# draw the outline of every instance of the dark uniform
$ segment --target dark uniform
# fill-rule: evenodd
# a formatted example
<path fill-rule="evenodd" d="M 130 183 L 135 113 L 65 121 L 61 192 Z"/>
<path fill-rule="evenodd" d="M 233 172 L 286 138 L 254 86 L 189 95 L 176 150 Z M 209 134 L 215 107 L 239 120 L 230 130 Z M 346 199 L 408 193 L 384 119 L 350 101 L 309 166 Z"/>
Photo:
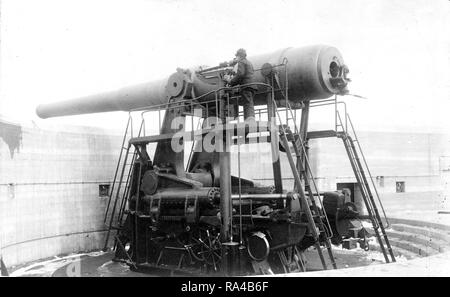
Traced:
<path fill-rule="evenodd" d="M 254 71 L 253 66 L 250 61 L 248 61 L 245 57 L 241 57 L 241 58 L 237 63 L 237 70 L 234 76 L 230 81 L 231 86 L 248 84 L 253 82 L 253 75 Z M 244 113 L 244 119 L 251 117 L 255 118 L 255 115 L 253 97 L 257 90 L 256 86 L 248 86 L 241 89 L 240 94 L 242 98 Z"/>

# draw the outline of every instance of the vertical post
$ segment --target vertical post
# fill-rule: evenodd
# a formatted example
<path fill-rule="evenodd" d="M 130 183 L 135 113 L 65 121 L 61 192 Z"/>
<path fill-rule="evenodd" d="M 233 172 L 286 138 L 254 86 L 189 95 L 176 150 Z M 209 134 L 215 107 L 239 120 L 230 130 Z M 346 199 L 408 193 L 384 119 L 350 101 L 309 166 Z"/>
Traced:
<path fill-rule="evenodd" d="M 274 179 L 275 193 L 282 193 L 283 189 L 282 183 L 281 168 L 280 162 L 279 143 L 279 132 L 276 123 L 276 114 L 275 107 L 273 103 L 274 98 L 272 96 L 272 92 L 269 91 L 267 95 L 267 111 L 268 123 L 270 130 L 270 134 L 271 150 L 273 173 Z M 268 78 L 266 81 L 268 84 L 270 81 Z"/>
<path fill-rule="evenodd" d="M 230 133 L 227 133 L 226 128 L 227 121 L 225 111 L 225 100 L 220 96 L 219 106 L 220 118 L 222 122 L 222 131 L 218 131 L 221 135 L 217 141 L 222 141 L 222 145 L 216 146 L 222 148 L 219 152 L 220 180 L 220 204 L 221 224 L 222 260 L 222 271 L 226 274 L 230 274 L 232 268 L 233 258 L 232 260 L 233 253 L 229 252 L 228 243 L 232 242 L 232 232 L 231 225 L 232 221 L 231 186 L 231 169 L 230 146 L 231 137 Z"/>
<path fill-rule="evenodd" d="M 337 95 L 335 95 L 334 98 L 335 115 L 335 131 L 338 132 L 338 117 L 337 102 Z"/>
<path fill-rule="evenodd" d="M 297 164 L 298 171 L 302 170 L 302 164 L 306 164 L 306 159 L 308 158 L 308 154 L 309 150 L 308 148 L 307 129 L 308 131 L 309 113 L 310 103 L 311 102 L 308 101 L 304 102 L 304 106 L 302 109 L 301 120 L 300 125 L 300 129 L 299 133 L 302 140 L 303 140 L 303 144 L 305 148 L 305 151 L 302 150 L 304 149 L 300 149 L 300 160 Z"/>
<path fill-rule="evenodd" d="M 304 102 L 304 106 L 302 109 L 301 119 L 300 128 L 300 134 L 302 138 L 306 143 L 307 139 L 307 132 L 308 128 L 309 114 L 310 103 L 311 102 L 308 101 Z"/>
<path fill-rule="evenodd" d="M 138 214 L 139 210 L 139 205 L 140 195 L 139 197 L 140 190 L 142 170 L 143 165 L 143 161 L 140 157 L 139 164 L 138 179 L 136 195 L 135 207 L 134 218 L 134 237 L 135 241 L 134 248 L 135 262 L 139 264 L 139 250 L 140 246 L 139 239 L 139 218 Z"/>

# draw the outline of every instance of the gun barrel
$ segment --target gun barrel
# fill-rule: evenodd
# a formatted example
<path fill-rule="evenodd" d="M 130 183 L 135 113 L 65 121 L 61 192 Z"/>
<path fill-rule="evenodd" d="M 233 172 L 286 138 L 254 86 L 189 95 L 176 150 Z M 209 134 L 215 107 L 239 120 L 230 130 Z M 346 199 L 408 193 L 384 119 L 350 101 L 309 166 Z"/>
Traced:
<path fill-rule="evenodd" d="M 144 107 L 166 103 L 165 86 L 168 79 L 163 79 L 157 81 L 128 86 L 115 91 L 106 92 L 80 98 L 72 99 L 54 103 L 39 105 L 36 110 L 37 115 L 43 119 L 52 117 L 74 115 L 105 112 L 118 111 L 128 111 Z"/>
<path fill-rule="evenodd" d="M 328 98 L 334 94 L 341 94 L 347 83 L 343 67 L 345 67 L 342 56 L 336 48 L 322 45 L 317 45 L 305 47 L 282 49 L 269 54 L 265 54 L 248 58 L 253 64 L 255 71 L 253 81 L 262 83 L 266 82 L 265 71 L 268 65 L 272 67 L 283 64 L 287 66 L 275 68 L 278 73 L 280 87 L 284 89 L 287 82 L 289 99 L 293 101 L 311 100 Z M 161 80 L 133 85 L 114 91 L 53 103 L 39 105 L 36 110 L 37 115 L 41 118 L 116 111 L 130 111 L 167 103 L 169 97 L 167 92 L 172 88 L 173 81 L 169 77 Z M 204 83 L 206 81 L 199 79 L 202 73 L 196 73 L 193 82 L 197 97 L 215 89 L 217 85 Z M 255 95 L 255 105 L 266 100 L 264 94 Z M 267 90 L 260 86 L 258 92 L 263 93 Z M 177 88 L 180 86 L 173 85 Z"/>

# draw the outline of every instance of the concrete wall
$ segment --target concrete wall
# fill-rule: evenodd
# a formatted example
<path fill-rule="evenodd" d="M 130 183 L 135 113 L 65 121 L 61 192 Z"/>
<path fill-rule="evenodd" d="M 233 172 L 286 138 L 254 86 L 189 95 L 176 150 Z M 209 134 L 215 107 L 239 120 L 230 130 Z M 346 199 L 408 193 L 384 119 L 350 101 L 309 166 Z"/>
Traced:
<path fill-rule="evenodd" d="M 440 134 L 382 132 L 365 131 L 357 133 L 370 170 L 380 193 L 396 193 L 396 181 L 404 181 L 406 192 L 423 192 L 434 191 L 438 188 L 442 188 L 442 168 L 440 168 L 440 160 L 442 156 L 450 156 L 450 134 Z M 342 142 L 338 137 L 310 140 L 310 155 L 311 165 L 320 186 L 321 190 L 335 190 L 337 183 L 356 182 Z M 272 173 L 270 153 L 267 145 L 262 144 L 257 147 L 253 147 L 250 153 L 246 153 L 250 148 L 242 147 L 241 163 L 253 166 L 242 166 L 241 171 L 242 176 L 254 179 L 266 184 L 272 184 Z M 288 169 L 289 165 L 286 158 L 282 153 L 281 160 L 283 171 L 283 178 L 288 188 L 293 185 L 292 174 Z M 237 174 L 237 161 L 232 166 L 233 172 Z"/>
<path fill-rule="evenodd" d="M 99 198 L 99 184 L 111 183 L 116 164 L 122 136 L 105 130 L 79 127 L 48 127 L 44 129 L 0 121 L 0 241 L 4 261 L 10 266 L 37 259 L 49 257 L 60 254 L 97 249 L 101 247 L 104 227 L 103 215 L 107 198 Z"/>
<path fill-rule="evenodd" d="M 359 140 L 382 201 L 385 207 L 387 215 L 393 217 L 434 220 L 443 220 L 442 215 L 435 217 L 439 211 L 450 211 L 448 192 L 450 161 L 443 162 L 450 159 L 450 134 L 382 132 L 364 131 L 358 133 Z M 341 139 L 335 138 L 310 140 L 310 158 L 312 169 L 315 173 L 316 181 L 321 191 L 328 191 L 337 190 L 337 183 L 355 183 L 356 181 Z M 250 153 L 242 154 L 241 160 L 243 164 L 252 164 L 241 166 L 241 175 L 255 180 L 267 185 L 273 184 L 270 152 L 267 145 L 261 144 Z M 293 190 L 293 179 L 284 153 L 281 158 L 283 185 L 286 190 Z M 405 193 L 396 193 L 396 182 L 405 182 Z M 232 167 L 233 173 L 237 175 L 237 161 Z M 365 213 L 362 201 L 355 201 Z"/>
<path fill-rule="evenodd" d="M 396 181 L 405 181 L 406 192 L 419 192 L 436 190 L 436 187 L 440 187 L 440 170 L 439 161 L 441 156 L 450 155 L 450 135 L 440 134 L 384 132 L 365 131 L 357 133 L 372 175 L 377 183 L 379 191 L 385 193 L 396 193 Z M 312 141 L 311 146 L 315 147 L 318 158 L 317 176 L 328 179 L 328 186 L 332 187 L 335 183 L 355 180 L 349 163 L 346 159 L 346 154 L 341 140 L 333 138 Z"/>

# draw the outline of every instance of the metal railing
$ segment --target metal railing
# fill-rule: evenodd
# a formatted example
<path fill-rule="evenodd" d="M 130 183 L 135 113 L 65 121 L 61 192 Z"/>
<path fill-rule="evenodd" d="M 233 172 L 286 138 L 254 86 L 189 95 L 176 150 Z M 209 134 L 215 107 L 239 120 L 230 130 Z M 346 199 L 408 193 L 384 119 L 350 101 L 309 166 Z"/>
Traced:
<path fill-rule="evenodd" d="M 373 190 L 377 199 L 376 201 L 368 201 L 372 209 L 377 207 L 376 202 L 378 201 L 379 207 L 381 208 L 385 222 L 385 224 L 382 222 L 384 228 L 390 228 L 390 223 L 388 219 L 382 202 L 369 167 L 361 146 L 360 142 L 353 124 L 349 115 L 347 109 L 345 102 L 336 102 L 336 105 L 341 103 L 344 107 L 344 121 L 342 118 L 338 109 L 336 107 L 336 132 L 342 132 L 351 137 L 353 142 L 357 144 L 358 152 L 362 159 L 362 163 L 363 167 L 360 169 L 367 172 L 368 177 L 371 181 L 372 189 L 369 188 L 369 191 Z M 339 131 L 338 127 L 342 127 L 342 131 Z M 372 193 L 367 193 L 368 196 Z"/>

